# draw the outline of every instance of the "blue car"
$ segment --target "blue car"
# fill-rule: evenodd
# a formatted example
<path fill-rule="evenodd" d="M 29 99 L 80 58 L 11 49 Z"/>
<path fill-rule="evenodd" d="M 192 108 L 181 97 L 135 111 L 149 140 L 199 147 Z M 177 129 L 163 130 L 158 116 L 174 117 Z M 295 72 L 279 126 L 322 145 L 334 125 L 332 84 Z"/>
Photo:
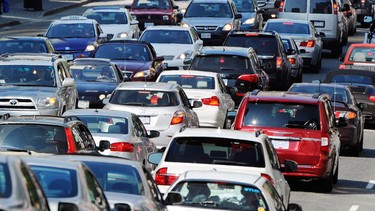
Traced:
<path fill-rule="evenodd" d="M 239 12 L 242 16 L 241 21 L 241 30 L 250 31 L 258 31 L 262 30 L 263 26 L 263 18 L 262 14 L 265 10 L 258 8 L 258 5 L 256 0 L 240 0 L 238 1 L 234 1 L 238 14 Z"/>
<path fill-rule="evenodd" d="M 82 16 L 65 16 L 58 20 L 53 21 L 48 28 L 44 36 L 50 39 L 55 50 L 63 56 L 66 60 L 70 61 L 80 57 L 88 57 L 92 51 L 94 51 L 99 43 L 107 41 L 107 38 L 100 27 L 97 21 L 92 19 L 88 19 Z"/>

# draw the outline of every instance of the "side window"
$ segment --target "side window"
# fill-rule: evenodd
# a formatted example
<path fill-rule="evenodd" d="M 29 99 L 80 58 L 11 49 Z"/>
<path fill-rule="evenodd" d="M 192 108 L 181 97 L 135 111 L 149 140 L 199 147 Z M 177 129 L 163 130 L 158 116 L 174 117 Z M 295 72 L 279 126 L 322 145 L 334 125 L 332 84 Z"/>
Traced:
<path fill-rule="evenodd" d="M 283 211 L 284 209 L 283 202 L 281 198 L 278 194 L 276 190 L 269 181 L 267 181 L 263 184 L 262 188 L 264 193 L 270 195 L 274 202 L 275 207 L 277 211 Z"/>
<path fill-rule="evenodd" d="M 72 131 L 77 149 L 77 150 L 88 149 L 94 149 L 96 145 L 89 131 L 84 125 L 80 124 L 77 124 L 72 127 Z"/>
<path fill-rule="evenodd" d="M 333 110 L 331 104 L 332 103 L 328 100 L 324 102 L 325 111 L 326 115 L 324 118 L 326 118 L 329 124 L 329 127 L 333 127 L 335 119 L 334 121 L 334 115 Z"/>
<path fill-rule="evenodd" d="M 36 183 L 36 179 L 32 176 L 30 171 L 32 171 L 22 162 L 21 161 L 20 168 L 22 173 L 25 180 L 24 180 L 26 188 L 26 190 L 28 193 L 29 198 L 31 205 L 35 208 L 41 209 L 41 211 L 44 208 L 42 200 L 41 202 L 39 197 L 43 193 L 41 192 L 38 193 L 38 187 L 34 184 Z"/>
<path fill-rule="evenodd" d="M 270 160 L 271 166 L 272 164 L 273 169 L 280 169 L 281 167 L 278 159 L 277 154 L 275 150 L 272 145 L 271 141 L 268 139 L 264 142 L 265 144 L 266 150 Z"/>
<path fill-rule="evenodd" d="M 306 13 L 307 9 L 307 1 L 293 0 L 287 0 L 286 2 L 285 0 L 284 11 L 285 12 L 302 13 Z"/>
<path fill-rule="evenodd" d="M 184 106 L 187 107 L 189 107 L 190 109 L 191 106 L 187 96 L 186 96 L 185 92 L 181 89 L 182 90 L 179 90 L 180 97 Z"/>
<path fill-rule="evenodd" d="M 83 168 L 87 184 L 89 195 L 91 203 L 95 204 L 98 207 L 102 207 L 106 205 L 105 199 L 106 200 L 104 193 L 101 188 L 99 184 L 96 180 L 94 176 L 87 168 Z"/>
<path fill-rule="evenodd" d="M 143 169 L 144 173 L 147 181 L 147 183 L 150 189 L 150 191 L 153 197 L 157 202 L 162 203 L 163 203 L 163 199 L 161 194 L 157 186 L 157 185 L 149 172 L 144 168 Z"/>
<path fill-rule="evenodd" d="M 310 0 L 310 13 L 321 14 L 332 14 L 332 0 Z"/>
<path fill-rule="evenodd" d="M 218 82 L 217 86 L 218 86 L 222 93 L 226 93 L 226 89 L 223 80 L 222 82 L 222 78 L 219 76 L 217 76 L 217 80 Z"/>
<path fill-rule="evenodd" d="M 147 131 L 144 127 L 142 122 L 141 121 L 137 116 L 133 116 L 132 121 L 133 119 L 134 131 L 136 135 L 136 136 L 141 137 L 147 137 Z"/>

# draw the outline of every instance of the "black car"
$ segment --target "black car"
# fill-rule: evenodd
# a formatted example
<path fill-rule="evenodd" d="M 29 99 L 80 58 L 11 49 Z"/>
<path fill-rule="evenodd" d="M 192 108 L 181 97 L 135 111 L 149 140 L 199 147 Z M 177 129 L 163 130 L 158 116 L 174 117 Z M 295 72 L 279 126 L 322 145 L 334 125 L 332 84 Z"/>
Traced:
<path fill-rule="evenodd" d="M 75 79 L 78 92 L 78 101 L 77 108 L 103 108 L 104 106 L 102 100 L 108 96 L 117 86 L 119 84 L 125 80 L 121 71 L 119 67 L 113 62 L 108 59 L 90 58 L 78 58 L 70 63 L 70 69 Z"/>
<path fill-rule="evenodd" d="M 354 69 L 347 70 L 343 69 L 341 70 L 330 71 L 326 76 L 324 80 L 325 83 L 329 83 L 344 84 L 349 86 L 353 93 L 357 101 L 357 102 L 364 103 L 367 105 L 363 110 L 364 115 L 367 126 L 371 126 L 371 127 L 375 126 L 375 86 L 374 88 L 375 82 L 375 72 L 366 70 L 352 70 Z"/>
<path fill-rule="evenodd" d="M 291 84 L 291 65 L 289 61 L 281 39 L 279 35 L 275 32 L 260 32 L 238 31 L 231 31 L 227 36 L 224 42 L 223 46 L 230 46 L 243 47 L 247 48 L 252 47 L 255 51 L 261 63 L 264 70 L 268 75 L 270 80 L 270 87 L 273 89 L 287 90 Z"/>
<path fill-rule="evenodd" d="M 0 38 L 0 54 L 9 53 L 57 53 L 54 48 L 51 42 L 48 38 L 44 37 L 22 36 L 8 36 Z"/>
<path fill-rule="evenodd" d="M 241 30 L 255 31 L 259 31 L 262 30 L 264 21 L 263 18 L 264 9 L 259 9 L 257 0 L 240 0 L 238 1 L 234 1 L 235 4 L 237 9 L 237 12 L 241 14 L 242 15 L 241 22 Z"/>
<path fill-rule="evenodd" d="M 159 75 L 164 69 L 163 64 L 164 57 L 155 55 L 157 54 L 153 47 L 150 43 L 145 41 L 125 40 L 115 40 L 113 41 L 109 41 L 98 46 L 96 50 L 92 53 L 91 58 L 106 58 L 117 64 L 125 75 L 133 81 L 155 81 Z"/>
<path fill-rule="evenodd" d="M 207 46 L 202 48 L 200 52 L 196 55 L 192 61 L 189 69 L 215 72 L 219 73 L 224 82 L 227 87 L 234 87 L 238 90 L 234 92 L 230 92 L 231 96 L 234 101 L 236 106 L 238 106 L 243 97 L 246 92 L 256 89 L 267 90 L 269 81 L 268 75 L 262 69 L 256 54 L 252 48 L 230 47 L 217 46 L 209 47 Z"/>

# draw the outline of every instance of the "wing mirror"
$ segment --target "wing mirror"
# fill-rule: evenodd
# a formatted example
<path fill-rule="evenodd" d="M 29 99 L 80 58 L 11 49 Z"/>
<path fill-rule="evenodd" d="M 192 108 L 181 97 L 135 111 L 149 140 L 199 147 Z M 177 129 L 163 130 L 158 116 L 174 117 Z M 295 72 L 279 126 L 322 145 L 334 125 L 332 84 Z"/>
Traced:
<path fill-rule="evenodd" d="M 150 130 L 149 133 L 148 138 L 155 138 L 160 136 L 160 132 L 155 130 Z"/>
<path fill-rule="evenodd" d="M 101 140 L 99 143 L 99 145 L 98 150 L 102 152 L 105 150 L 110 149 L 110 142 L 106 140 Z"/>
<path fill-rule="evenodd" d="M 152 164 L 157 165 L 159 164 L 162 158 L 163 153 L 161 152 L 155 152 L 153 153 L 149 153 L 147 157 L 148 162 Z"/>
<path fill-rule="evenodd" d="M 171 193 L 170 191 L 165 199 L 166 204 L 169 205 L 178 204 L 182 203 L 183 199 L 182 195 L 178 192 L 171 191 Z"/>

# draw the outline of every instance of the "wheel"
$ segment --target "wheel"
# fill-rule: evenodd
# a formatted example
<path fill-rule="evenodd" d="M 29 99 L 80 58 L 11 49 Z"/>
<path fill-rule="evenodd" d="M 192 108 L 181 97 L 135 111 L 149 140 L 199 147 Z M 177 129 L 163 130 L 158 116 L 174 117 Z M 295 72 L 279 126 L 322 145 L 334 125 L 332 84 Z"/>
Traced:
<path fill-rule="evenodd" d="M 336 171 L 333 177 L 333 184 L 337 184 L 338 180 L 339 165 L 339 162 L 337 162 L 337 166 Z"/>
<path fill-rule="evenodd" d="M 332 191 L 333 187 L 334 178 L 333 171 L 332 171 L 328 178 L 322 178 L 320 181 L 320 183 L 321 191 L 325 193 L 328 193 Z M 338 172 L 337 173 L 338 175 Z"/>

